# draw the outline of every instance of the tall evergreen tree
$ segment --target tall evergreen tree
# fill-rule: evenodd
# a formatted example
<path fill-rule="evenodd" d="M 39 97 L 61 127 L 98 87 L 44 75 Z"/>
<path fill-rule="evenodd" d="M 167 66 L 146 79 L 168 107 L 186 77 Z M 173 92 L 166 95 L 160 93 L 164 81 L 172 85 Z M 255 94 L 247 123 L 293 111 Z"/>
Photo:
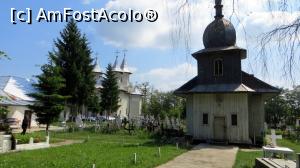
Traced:
<path fill-rule="evenodd" d="M 109 64 L 107 68 L 106 73 L 104 79 L 102 83 L 103 88 L 101 94 L 101 100 L 100 105 L 102 109 L 102 110 L 106 111 L 106 114 L 107 116 L 112 114 L 113 112 L 117 112 L 120 106 L 119 103 L 119 90 L 118 86 L 117 79 L 114 73 L 111 65 Z"/>
<path fill-rule="evenodd" d="M 35 97 L 36 102 L 34 105 L 30 105 L 29 108 L 33 110 L 37 117 L 37 121 L 41 124 L 46 124 L 46 130 L 48 133 L 49 126 L 52 122 L 58 119 L 59 115 L 63 110 L 64 109 L 65 101 L 67 98 L 67 96 L 64 96 L 59 93 L 61 89 L 65 87 L 65 81 L 60 74 L 59 67 L 54 66 L 52 62 L 50 60 L 49 64 L 46 64 L 41 67 L 42 72 L 43 73 L 37 76 L 38 82 L 38 83 L 32 85 L 37 89 L 38 92 L 30 94 L 34 99 Z M 54 55 L 51 52 L 50 55 Z"/>
<path fill-rule="evenodd" d="M 72 105 L 72 110 L 73 114 L 81 113 L 85 109 L 84 106 L 88 101 L 94 92 L 94 87 L 96 82 L 92 71 L 94 67 L 93 60 L 91 57 L 91 50 L 88 43 L 87 38 L 83 35 L 81 33 L 77 26 L 75 21 L 71 20 L 60 34 L 61 37 L 56 40 L 55 43 L 56 48 L 55 55 L 51 57 L 51 58 L 61 70 L 61 74 L 64 79 L 66 83 L 66 87 L 63 88 L 60 93 L 64 95 L 70 95 L 71 97 L 68 102 L 68 103 Z"/>

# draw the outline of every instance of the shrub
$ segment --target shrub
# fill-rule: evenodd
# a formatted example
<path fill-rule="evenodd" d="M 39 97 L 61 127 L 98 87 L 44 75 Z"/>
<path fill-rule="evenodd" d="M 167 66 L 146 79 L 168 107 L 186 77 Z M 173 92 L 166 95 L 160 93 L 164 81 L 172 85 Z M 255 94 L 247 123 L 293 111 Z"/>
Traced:
<path fill-rule="evenodd" d="M 34 133 L 30 134 L 24 134 L 26 135 L 16 134 L 14 135 L 16 140 L 17 140 L 17 144 L 28 144 L 30 140 L 31 136 L 33 138 L 33 142 L 35 143 L 44 142 L 46 141 L 46 136 L 41 135 L 43 134 L 37 133 Z"/>

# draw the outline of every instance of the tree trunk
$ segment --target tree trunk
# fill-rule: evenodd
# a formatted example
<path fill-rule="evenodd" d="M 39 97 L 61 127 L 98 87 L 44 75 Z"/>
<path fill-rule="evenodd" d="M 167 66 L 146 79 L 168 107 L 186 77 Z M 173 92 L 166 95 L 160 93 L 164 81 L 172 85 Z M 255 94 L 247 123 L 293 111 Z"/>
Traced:
<path fill-rule="evenodd" d="M 49 126 L 50 124 L 48 122 L 46 125 L 46 133 L 48 136 Z"/>

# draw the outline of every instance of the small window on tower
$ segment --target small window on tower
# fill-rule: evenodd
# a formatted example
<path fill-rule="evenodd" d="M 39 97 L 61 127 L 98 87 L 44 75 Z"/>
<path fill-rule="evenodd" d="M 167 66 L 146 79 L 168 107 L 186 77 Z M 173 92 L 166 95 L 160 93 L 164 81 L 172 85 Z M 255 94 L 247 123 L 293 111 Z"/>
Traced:
<path fill-rule="evenodd" d="M 203 125 L 207 125 L 208 123 L 208 114 L 207 113 L 203 113 Z"/>
<path fill-rule="evenodd" d="M 237 126 L 237 114 L 232 114 L 231 117 L 231 122 L 232 126 Z"/>
<path fill-rule="evenodd" d="M 223 63 L 222 59 L 216 59 L 214 62 L 214 75 L 217 76 L 222 76 L 223 74 Z"/>

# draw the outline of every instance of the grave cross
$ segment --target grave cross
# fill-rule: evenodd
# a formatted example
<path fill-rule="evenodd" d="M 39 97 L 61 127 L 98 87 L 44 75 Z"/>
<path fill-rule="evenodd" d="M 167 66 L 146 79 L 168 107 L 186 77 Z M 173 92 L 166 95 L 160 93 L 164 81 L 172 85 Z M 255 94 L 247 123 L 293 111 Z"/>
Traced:
<path fill-rule="evenodd" d="M 272 146 L 275 146 L 273 147 L 277 146 L 276 139 L 282 139 L 282 135 L 276 135 L 276 133 L 274 129 L 271 129 L 271 136 L 272 142 Z"/>

